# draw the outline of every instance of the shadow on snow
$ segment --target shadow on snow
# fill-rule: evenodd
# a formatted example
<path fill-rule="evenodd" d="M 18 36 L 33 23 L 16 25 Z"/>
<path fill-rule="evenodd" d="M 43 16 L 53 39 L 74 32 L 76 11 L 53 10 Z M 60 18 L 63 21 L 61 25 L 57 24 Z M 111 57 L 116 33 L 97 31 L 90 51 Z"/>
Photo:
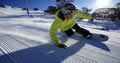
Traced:
<path fill-rule="evenodd" d="M 106 51 L 110 51 L 110 50 L 105 44 L 101 42 L 91 41 L 90 42 L 88 41 L 84 42 L 86 41 L 81 41 L 80 38 L 79 38 L 76 36 L 71 38 L 79 41 L 77 42 L 71 46 L 65 49 L 61 49 L 51 44 L 45 44 L 34 47 L 30 47 L 26 49 L 21 50 L 14 52 L 10 53 L 0 56 L 0 63 L 10 63 L 14 62 L 19 63 L 59 63 L 63 61 L 69 57 L 73 55 L 82 49 L 85 45 L 86 44 L 88 44 L 104 50 Z M 80 57 L 84 59 L 86 58 L 84 57 L 79 55 L 79 57 Z M 35 41 L 31 41 L 34 43 L 35 43 Z M 64 39 L 67 40 L 67 38 Z M 16 38 L 15 40 L 17 40 Z M 28 40 L 27 38 L 26 40 Z M 12 40 L 12 37 L 11 38 Z"/>

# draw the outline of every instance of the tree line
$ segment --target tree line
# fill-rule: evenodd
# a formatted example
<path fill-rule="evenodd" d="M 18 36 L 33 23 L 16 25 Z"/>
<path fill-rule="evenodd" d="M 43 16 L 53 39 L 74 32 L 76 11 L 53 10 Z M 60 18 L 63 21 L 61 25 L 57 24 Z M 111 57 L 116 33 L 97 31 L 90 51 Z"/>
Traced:
<path fill-rule="evenodd" d="M 120 3 L 116 3 L 114 7 L 112 8 L 102 8 L 98 9 L 92 13 L 92 16 L 96 19 L 105 19 L 114 21 L 119 20 L 120 20 Z"/>

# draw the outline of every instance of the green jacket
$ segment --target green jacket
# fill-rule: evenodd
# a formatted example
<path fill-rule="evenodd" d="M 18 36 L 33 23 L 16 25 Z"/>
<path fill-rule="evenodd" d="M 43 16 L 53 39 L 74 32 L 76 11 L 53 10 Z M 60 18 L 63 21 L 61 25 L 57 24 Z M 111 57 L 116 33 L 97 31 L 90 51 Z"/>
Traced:
<path fill-rule="evenodd" d="M 62 19 L 61 17 L 64 17 L 62 16 L 60 17 L 59 15 L 61 11 L 62 10 L 58 10 L 56 13 L 55 19 L 52 25 L 51 26 L 50 30 L 49 34 L 50 32 L 50 37 L 51 39 L 54 43 L 55 44 L 57 45 L 62 43 L 58 38 L 56 34 L 57 33 L 59 29 L 63 31 L 65 31 L 71 28 L 75 25 L 76 21 L 75 23 L 74 17 L 78 17 L 88 19 L 92 19 L 92 17 L 84 13 L 79 10 L 75 10 L 72 12 L 73 18 L 69 19 L 65 18 Z"/>

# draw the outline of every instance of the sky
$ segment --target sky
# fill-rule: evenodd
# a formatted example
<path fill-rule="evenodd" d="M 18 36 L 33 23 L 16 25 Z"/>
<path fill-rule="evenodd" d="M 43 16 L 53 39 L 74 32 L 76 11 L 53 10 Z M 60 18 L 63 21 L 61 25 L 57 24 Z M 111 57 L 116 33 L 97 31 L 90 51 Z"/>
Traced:
<path fill-rule="evenodd" d="M 74 2 L 73 2 L 79 10 L 80 9 L 83 7 L 88 7 L 89 9 L 93 9 L 94 10 L 100 8 L 113 7 L 116 3 L 120 2 L 120 0 L 74 0 Z M 26 0 L 27 2 L 28 7 L 29 9 L 38 8 L 41 10 L 46 10 L 48 6 L 56 6 L 56 0 Z M 17 7 L 24 8 L 25 7 L 24 2 L 24 0 L 11 0 L 13 1 L 9 0 L 0 0 L 0 4 L 6 4 Z"/>

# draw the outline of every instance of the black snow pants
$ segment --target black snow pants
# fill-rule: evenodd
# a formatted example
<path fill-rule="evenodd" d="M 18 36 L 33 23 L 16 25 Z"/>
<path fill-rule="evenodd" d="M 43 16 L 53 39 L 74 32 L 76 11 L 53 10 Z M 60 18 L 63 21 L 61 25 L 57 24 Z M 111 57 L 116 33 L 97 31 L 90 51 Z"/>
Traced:
<path fill-rule="evenodd" d="M 91 34 L 88 30 L 82 28 L 76 23 L 72 28 L 66 31 L 64 31 L 67 35 L 68 36 L 70 37 L 76 32 L 80 34 L 84 37 L 85 37 Z M 74 28 L 75 31 L 73 31 Z"/>

